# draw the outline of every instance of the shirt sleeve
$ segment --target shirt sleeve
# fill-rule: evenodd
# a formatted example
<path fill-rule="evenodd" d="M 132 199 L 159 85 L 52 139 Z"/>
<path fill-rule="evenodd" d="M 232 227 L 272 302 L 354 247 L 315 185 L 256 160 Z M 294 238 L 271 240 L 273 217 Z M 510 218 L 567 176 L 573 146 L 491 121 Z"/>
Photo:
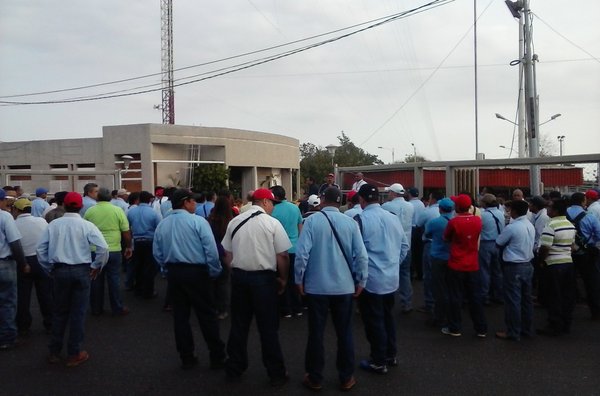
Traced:
<path fill-rule="evenodd" d="M 295 284 L 299 285 L 303 283 L 304 275 L 310 254 L 312 246 L 312 228 L 311 226 L 312 222 L 308 218 L 304 226 L 297 242 L 294 266 L 294 276 Z"/>
<path fill-rule="evenodd" d="M 108 246 L 103 236 L 97 227 L 89 222 L 88 241 L 91 245 L 96 247 L 95 253 L 95 257 L 94 261 L 90 266 L 95 269 L 101 268 L 107 263 L 109 256 Z"/>
<path fill-rule="evenodd" d="M 355 283 L 364 288 L 366 285 L 368 277 L 368 256 L 360 230 L 357 223 L 356 223 L 353 230 L 352 237 L 353 263 L 353 271 Z"/>
<path fill-rule="evenodd" d="M 509 243 L 512 238 L 512 232 L 513 224 L 509 224 L 499 235 L 496 240 L 496 245 L 497 245 L 501 247 L 505 246 Z"/>
<path fill-rule="evenodd" d="M 452 218 L 448 223 L 444 231 L 443 236 L 443 240 L 448 241 L 446 242 L 451 242 L 452 239 L 454 235 L 454 226 L 455 220 L 454 222 Z"/>
<path fill-rule="evenodd" d="M 200 217 L 196 217 L 197 231 L 199 235 L 204 253 L 206 257 L 206 264 L 208 265 L 210 277 L 215 278 L 221 273 L 222 269 L 216 243 L 211 229 L 207 221 Z"/>
<path fill-rule="evenodd" d="M 157 263 L 162 267 L 165 265 L 164 256 L 162 249 L 162 239 L 161 226 L 160 223 L 155 232 L 153 242 L 153 255 Z"/>
<path fill-rule="evenodd" d="M 539 242 L 540 246 L 544 246 L 549 247 L 553 245 L 555 233 L 554 235 L 554 229 L 547 225 L 542 232 Z"/>
<path fill-rule="evenodd" d="M 5 217 L 2 222 L 3 227 L 3 231 L 7 242 L 11 243 L 21 239 L 22 236 L 18 229 L 14 220 L 11 215 L 6 212 L 2 212 L 3 216 Z"/>
<path fill-rule="evenodd" d="M 277 254 L 282 253 L 288 250 L 293 246 L 283 227 L 279 221 L 273 222 L 274 228 L 273 226 L 274 236 L 274 249 Z"/>
<path fill-rule="evenodd" d="M 42 234 L 41 238 L 38 244 L 36 251 L 38 261 L 47 273 L 50 271 L 49 259 L 48 255 L 49 241 L 49 229 L 47 228 Z"/>
<path fill-rule="evenodd" d="M 123 210 L 121 210 L 118 216 L 119 216 L 120 226 L 120 231 L 123 232 L 127 231 L 130 229 L 129 222 Z"/>

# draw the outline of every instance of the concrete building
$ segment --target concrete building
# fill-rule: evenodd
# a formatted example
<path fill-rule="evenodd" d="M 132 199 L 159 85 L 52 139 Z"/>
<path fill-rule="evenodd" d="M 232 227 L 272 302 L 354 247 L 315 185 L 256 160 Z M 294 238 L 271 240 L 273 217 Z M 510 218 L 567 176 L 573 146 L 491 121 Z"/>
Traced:
<path fill-rule="evenodd" d="M 38 187 L 46 187 L 52 192 L 63 190 L 82 192 L 85 183 L 94 182 L 102 186 L 118 188 L 119 179 L 122 186 L 130 191 L 152 190 L 157 185 L 190 187 L 193 167 L 205 164 L 223 164 L 230 169 L 230 181 L 243 196 L 251 189 L 281 185 L 288 191 L 292 192 L 292 175 L 299 170 L 299 140 L 275 134 L 224 128 L 153 124 L 138 124 L 136 125 L 104 126 L 102 138 L 69 139 L 0 143 L 0 173 L 4 179 L 4 185 L 21 185 L 26 192 L 33 192 Z M 123 168 L 122 155 L 128 155 L 134 158 L 126 172 Z"/>

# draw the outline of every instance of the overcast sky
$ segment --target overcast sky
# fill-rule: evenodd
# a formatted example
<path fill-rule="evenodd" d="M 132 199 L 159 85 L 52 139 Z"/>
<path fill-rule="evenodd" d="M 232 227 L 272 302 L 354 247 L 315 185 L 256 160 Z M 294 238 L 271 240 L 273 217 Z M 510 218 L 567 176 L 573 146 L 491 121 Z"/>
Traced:
<path fill-rule="evenodd" d="M 473 0 L 457 0 L 446 5 L 366 31 L 343 40 L 236 73 L 176 88 L 176 124 L 238 128 L 286 135 L 322 146 L 337 142 L 336 138 L 343 130 L 354 143 L 389 163 L 393 147 L 397 161 L 412 152 L 413 142 L 418 154 L 433 160 L 471 159 L 475 157 L 475 132 L 473 48 Z M 22 0 L 0 2 L 0 96 L 63 89 L 156 73 L 161 69 L 159 1 L 87 0 Z M 174 68 L 200 64 L 316 35 L 424 5 L 428 0 L 175 0 L 174 5 Z M 558 154 L 557 135 L 565 135 L 564 153 L 573 154 L 600 152 L 600 3 L 596 0 L 531 0 L 531 8 L 539 18 L 534 18 L 534 45 L 539 58 L 537 77 L 541 122 L 559 112 L 563 116 L 541 127 L 542 132 Z M 506 157 L 513 138 L 513 125 L 495 118 L 494 112 L 514 120 L 518 93 L 518 68 L 509 66 L 509 62 L 518 58 L 518 24 L 501 0 L 478 0 L 479 102 L 479 150 L 489 158 Z M 101 136 L 103 125 L 161 123 L 161 112 L 152 108 L 161 102 L 160 92 L 127 97 L 71 104 L 0 106 L 0 141 L 13 141 Z M 160 75 L 147 79 L 78 91 L 0 100 L 51 100 L 108 92 L 160 82 Z M 258 54 L 245 58 L 174 72 L 177 79 L 265 56 Z M 302 45 L 297 45 L 269 52 L 269 55 Z"/>

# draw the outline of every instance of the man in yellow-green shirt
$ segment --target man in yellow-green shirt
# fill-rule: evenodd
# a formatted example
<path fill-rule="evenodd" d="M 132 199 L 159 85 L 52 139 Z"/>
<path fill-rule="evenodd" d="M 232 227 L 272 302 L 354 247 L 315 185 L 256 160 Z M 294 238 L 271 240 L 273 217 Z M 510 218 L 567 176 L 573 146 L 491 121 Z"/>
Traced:
<path fill-rule="evenodd" d="M 129 313 L 129 309 L 123 305 L 119 286 L 121 265 L 123 257 L 128 258 L 132 255 L 130 226 L 122 209 L 111 204 L 111 191 L 105 188 L 99 188 L 97 198 L 98 203 L 90 208 L 85 212 L 84 219 L 89 221 L 96 225 L 103 235 L 108 245 L 109 259 L 103 270 L 91 284 L 90 303 L 92 315 L 101 315 L 104 310 L 104 290 L 105 278 L 108 285 L 109 299 L 113 315 L 125 315 Z M 122 255 L 122 240 L 125 247 L 124 253 Z"/>

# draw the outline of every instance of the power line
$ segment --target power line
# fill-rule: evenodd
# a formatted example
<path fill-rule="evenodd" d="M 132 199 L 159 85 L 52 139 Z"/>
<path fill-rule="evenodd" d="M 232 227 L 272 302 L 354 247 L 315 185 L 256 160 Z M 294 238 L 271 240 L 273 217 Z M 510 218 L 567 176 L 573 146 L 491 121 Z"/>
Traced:
<path fill-rule="evenodd" d="M 399 16 L 403 16 L 412 13 L 416 14 L 425 8 L 431 9 L 443 4 L 437 4 L 452 2 L 455 0 L 436 0 L 405 12 L 393 14 L 363 22 L 346 27 L 315 35 L 281 44 L 239 54 L 215 60 L 174 69 L 174 72 L 186 70 L 194 68 L 206 66 L 231 60 L 277 49 L 326 36 L 352 29 L 379 21 L 389 22 L 390 19 L 398 19 Z M 162 73 L 158 72 L 135 77 L 128 78 L 93 84 L 62 89 L 36 92 L 23 94 L 16 94 L 0 96 L 1 99 L 32 96 L 66 92 L 98 87 L 116 84 L 138 80 L 151 77 L 161 76 Z M 381 24 L 377 23 L 373 26 L 378 26 Z M 357 31 L 359 33 L 362 29 Z"/>

